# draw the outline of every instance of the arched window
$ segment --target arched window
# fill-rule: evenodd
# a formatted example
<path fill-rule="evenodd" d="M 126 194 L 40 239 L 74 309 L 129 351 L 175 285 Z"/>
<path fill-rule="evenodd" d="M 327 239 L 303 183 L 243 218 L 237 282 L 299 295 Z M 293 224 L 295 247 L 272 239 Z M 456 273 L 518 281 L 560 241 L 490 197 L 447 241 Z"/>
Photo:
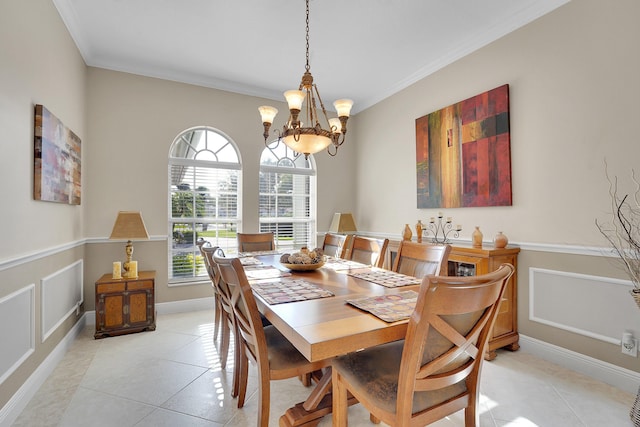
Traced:
<path fill-rule="evenodd" d="M 260 162 L 259 193 L 259 223 L 261 232 L 274 232 L 277 248 L 299 248 L 303 246 L 316 247 L 316 174 L 315 165 L 312 155 L 307 159 L 301 154 L 295 152 L 282 143 L 275 141 L 263 150 Z"/>
<path fill-rule="evenodd" d="M 208 276 L 197 243 L 204 240 L 221 247 L 227 252 L 236 250 L 237 244 L 236 235 L 241 213 L 241 162 L 238 150 L 233 141 L 226 135 L 218 130 L 208 127 L 196 127 L 184 131 L 172 143 L 169 156 L 169 236 L 169 280 L 174 283 Z"/>

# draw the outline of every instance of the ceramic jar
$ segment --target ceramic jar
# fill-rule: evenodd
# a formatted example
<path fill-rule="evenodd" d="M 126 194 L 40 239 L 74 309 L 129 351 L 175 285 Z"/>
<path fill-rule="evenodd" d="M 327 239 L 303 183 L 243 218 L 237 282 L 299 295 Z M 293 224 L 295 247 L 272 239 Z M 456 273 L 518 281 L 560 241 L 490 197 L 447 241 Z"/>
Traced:
<path fill-rule="evenodd" d="M 508 243 L 508 239 L 506 235 L 504 235 L 501 231 L 499 232 L 498 232 L 494 238 L 494 244 L 495 248 L 500 249 L 504 248 L 506 247 Z"/>
<path fill-rule="evenodd" d="M 483 236 L 482 232 L 480 231 L 479 226 L 475 226 L 475 229 L 472 234 L 472 247 L 477 248 L 482 248 Z"/>
<path fill-rule="evenodd" d="M 417 242 L 420 243 L 422 242 L 423 230 L 423 225 L 420 219 L 418 221 L 415 227 L 416 227 L 416 232 Z"/>
<path fill-rule="evenodd" d="M 404 230 L 402 236 L 404 241 L 410 241 L 412 237 L 412 233 L 411 228 L 409 225 L 410 224 L 405 224 Z"/>

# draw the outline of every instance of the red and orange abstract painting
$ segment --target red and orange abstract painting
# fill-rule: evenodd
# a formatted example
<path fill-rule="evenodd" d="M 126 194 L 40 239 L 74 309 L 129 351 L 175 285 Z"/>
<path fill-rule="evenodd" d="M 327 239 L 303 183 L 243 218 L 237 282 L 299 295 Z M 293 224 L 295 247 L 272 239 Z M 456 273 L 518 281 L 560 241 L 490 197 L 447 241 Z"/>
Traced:
<path fill-rule="evenodd" d="M 510 206 L 512 201 L 510 150 L 509 101 L 509 85 L 504 85 L 416 119 L 417 208 L 447 208 L 493 206 Z"/>

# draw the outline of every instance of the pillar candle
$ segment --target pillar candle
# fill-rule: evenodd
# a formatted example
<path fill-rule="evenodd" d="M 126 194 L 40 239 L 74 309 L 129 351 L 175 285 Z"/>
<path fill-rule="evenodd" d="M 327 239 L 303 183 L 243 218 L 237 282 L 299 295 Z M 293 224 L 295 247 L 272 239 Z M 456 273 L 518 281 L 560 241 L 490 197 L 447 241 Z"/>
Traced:
<path fill-rule="evenodd" d="M 115 279 L 121 279 L 122 276 L 121 275 L 122 270 L 121 269 L 121 262 L 113 262 L 112 278 Z"/>
<path fill-rule="evenodd" d="M 130 262 L 129 273 L 129 277 L 133 278 L 137 278 L 138 276 L 138 268 L 137 261 L 132 261 Z"/>

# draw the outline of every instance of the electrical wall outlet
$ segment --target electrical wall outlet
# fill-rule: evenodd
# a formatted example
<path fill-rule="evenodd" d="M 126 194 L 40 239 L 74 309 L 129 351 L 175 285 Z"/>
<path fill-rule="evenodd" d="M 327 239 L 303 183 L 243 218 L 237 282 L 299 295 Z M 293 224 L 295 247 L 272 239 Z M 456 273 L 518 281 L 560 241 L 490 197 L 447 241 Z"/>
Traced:
<path fill-rule="evenodd" d="M 622 353 L 633 357 L 637 357 L 638 351 L 638 340 L 634 338 L 630 333 L 624 333 L 621 346 Z"/>

